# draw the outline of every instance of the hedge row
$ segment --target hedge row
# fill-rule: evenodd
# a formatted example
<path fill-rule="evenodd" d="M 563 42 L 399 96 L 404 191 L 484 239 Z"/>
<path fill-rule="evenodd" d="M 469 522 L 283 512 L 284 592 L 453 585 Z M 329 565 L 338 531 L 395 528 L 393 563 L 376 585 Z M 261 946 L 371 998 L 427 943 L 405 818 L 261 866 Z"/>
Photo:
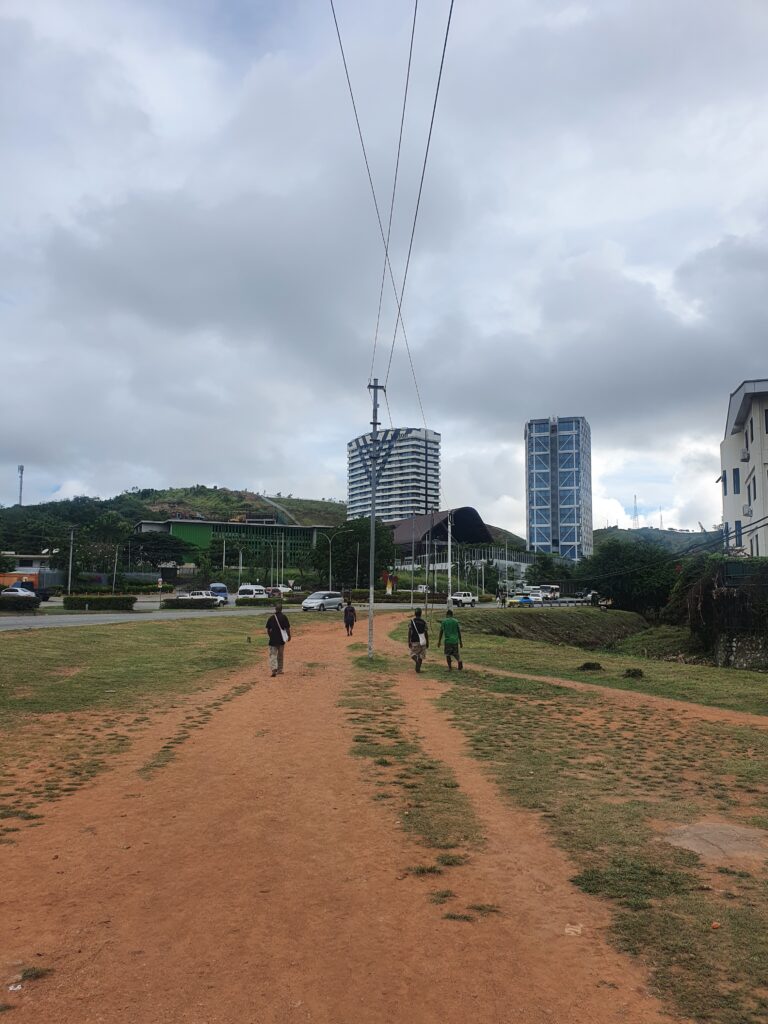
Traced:
<path fill-rule="evenodd" d="M 101 611 L 105 610 L 118 611 L 133 611 L 133 607 L 137 599 L 135 596 L 120 594 L 110 595 L 96 594 L 88 595 L 66 595 L 63 600 L 63 608 L 70 610 L 82 610 Z"/>
<path fill-rule="evenodd" d="M 38 597 L 18 597 L 14 595 L 0 595 L 0 611 L 5 612 L 33 612 L 37 610 L 41 602 Z"/>
<path fill-rule="evenodd" d="M 215 599 L 209 599 L 169 598 L 161 600 L 161 609 L 177 609 L 200 610 L 220 607 L 218 603 Z"/>

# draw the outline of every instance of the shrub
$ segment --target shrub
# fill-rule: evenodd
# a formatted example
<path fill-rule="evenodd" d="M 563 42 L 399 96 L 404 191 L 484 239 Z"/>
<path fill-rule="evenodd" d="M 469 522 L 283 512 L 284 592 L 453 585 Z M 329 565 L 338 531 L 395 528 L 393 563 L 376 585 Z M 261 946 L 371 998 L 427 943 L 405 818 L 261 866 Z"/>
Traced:
<path fill-rule="evenodd" d="M 135 596 L 119 594 L 111 595 L 96 594 L 84 595 L 68 595 L 63 598 L 63 607 L 68 610 L 113 611 L 133 611 L 133 607 L 137 599 Z"/>
<path fill-rule="evenodd" d="M 40 603 L 40 599 L 36 597 L 31 598 L 12 595 L 0 595 L 0 611 L 7 612 L 35 612 L 39 607 Z"/>
<path fill-rule="evenodd" d="M 238 597 L 235 601 L 235 606 L 262 607 L 272 607 L 275 599 L 268 598 Z"/>
<path fill-rule="evenodd" d="M 197 599 L 193 600 L 188 598 L 166 598 L 161 601 L 161 609 L 177 609 L 200 610 L 220 607 L 215 599 Z"/>

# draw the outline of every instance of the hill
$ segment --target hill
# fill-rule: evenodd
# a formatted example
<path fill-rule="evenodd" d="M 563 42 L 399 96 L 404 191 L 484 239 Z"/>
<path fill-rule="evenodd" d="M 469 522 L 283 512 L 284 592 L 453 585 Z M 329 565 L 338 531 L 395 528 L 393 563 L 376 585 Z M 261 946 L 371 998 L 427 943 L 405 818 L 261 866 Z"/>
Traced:
<path fill-rule="evenodd" d="M 245 514 L 262 513 L 273 515 L 281 522 L 305 525 L 338 526 L 346 522 L 346 505 L 340 502 L 302 499 L 278 495 L 273 498 L 247 491 L 197 485 L 191 487 L 159 489 L 135 489 L 108 499 L 84 497 L 0 509 L 0 549 L 26 553 L 33 553 L 65 542 L 71 527 L 88 530 L 94 539 L 115 543 L 126 538 L 140 519 L 163 519 L 172 517 L 217 519 L 228 520 Z"/>
<path fill-rule="evenodd" d="M 495 544 L 499 545 L 508 544 L 510 550 L 526 550 L 526 543 L 525 539 L 503 528 L 487 524 Z"/>
<path fill-rule="evenodd" d="M 657 544 L 674 554 L 683 552 L 689 549 L 702 550 L 716 550 L 721 538 L 721 531 L 693 532 L 657 529 L 648 527 L 628 530 L 615 527 L 596 529 L 594 533 L 594 546 L 596 550 L 605 541 L 611 539 L 619 539 L 632 542 L 645 542 Z"/>

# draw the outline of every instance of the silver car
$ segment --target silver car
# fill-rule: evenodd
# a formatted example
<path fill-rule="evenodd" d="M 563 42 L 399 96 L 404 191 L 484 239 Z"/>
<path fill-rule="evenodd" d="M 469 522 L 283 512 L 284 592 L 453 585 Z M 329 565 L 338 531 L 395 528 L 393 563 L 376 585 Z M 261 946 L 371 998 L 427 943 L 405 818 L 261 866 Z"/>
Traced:
<path fill-rule="evenodd" d="M 301 606 L 303 611 L 310 611 L 341 610 L 344 604 L 344 600 L 342 594 L 338 592 L 328 591 L 319 591 L 311 594 L 303 601 Z"/>

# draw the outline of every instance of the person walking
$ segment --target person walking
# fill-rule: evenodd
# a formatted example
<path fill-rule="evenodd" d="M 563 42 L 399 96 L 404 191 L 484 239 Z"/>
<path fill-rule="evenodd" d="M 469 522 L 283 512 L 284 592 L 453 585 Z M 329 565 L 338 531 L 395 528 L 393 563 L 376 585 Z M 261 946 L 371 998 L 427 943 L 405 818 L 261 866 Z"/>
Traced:
<path fill-rule="evenodd" d="M 347 635 L 352 636 L 355 623 L 357 618 L 355 609 L 350 599 L 348 600 L 343 613 L 344 623 Z"/>
<path fill-rule="evenodd" d="M 429 645 L 429 641 L 427 624 L 423 618 L 421 608 L 416 608 L 414 616 L 409 624 L 408 639 L 410 654 L 415 663 L 415 672 L 420 672 Z"/>
<path fill-rule="evenodd" d="M 454 615 L 452 609 L 448 608 L 446 612 L 446 618 L 441 621 L 438 642 L 438 647 L 444 637 L 444 651 L 449 671 L 452 670 L 452 658 L 456 658 L 459 670 L 463 670 L 463 663 L 459 649 L 464 646 L 459 624 Z"/>
<path fill-rule="evenodd" d="M 265 627 L 268 635 L 269 649 L 269 663 L 272 678 L 283 672 L 285 644 L 291 640 L 290 625 L 287 617 L 282 611 L 282 605 L 279 601 L 274 604 L 274 614 L 269 617 Z"/>

